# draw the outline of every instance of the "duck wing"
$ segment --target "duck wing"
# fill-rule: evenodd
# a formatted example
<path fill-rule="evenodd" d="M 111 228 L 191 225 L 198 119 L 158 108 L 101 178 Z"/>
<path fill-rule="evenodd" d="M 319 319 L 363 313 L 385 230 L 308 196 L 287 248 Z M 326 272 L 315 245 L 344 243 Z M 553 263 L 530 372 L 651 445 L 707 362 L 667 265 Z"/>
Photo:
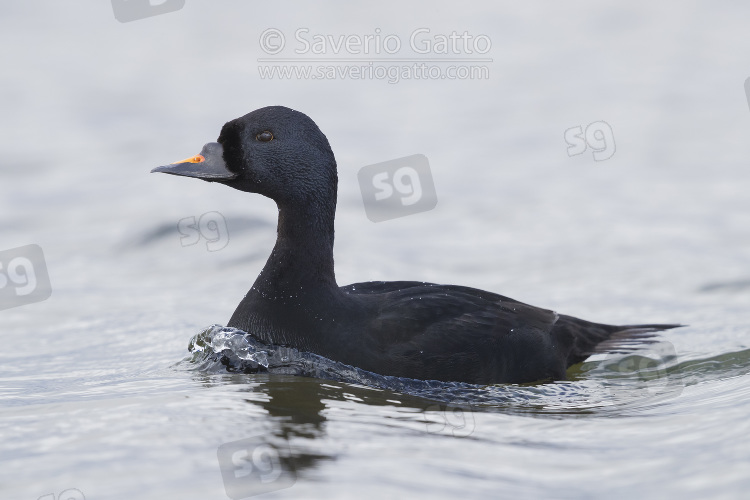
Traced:
<path fill-rule="evenodd" d="M 381 356 L 377 356 L 380 374 L 386 367 L 387 374 L 412 378 L 479 383 L 526 382 L 535 380 L 564 378 L 567 358 L 571 345 L 556 342 L 552 332 L 560 316 L 553 311 L 531 306 L 497 294 L 467 287 L 416 282 L 370 282 L 350 285 L 342 288 L 347 294 L 359 296 L 373 307 L 374 311 L 362 326 L 368 346 L 377 345 Z"/>
<path fill-rule="evenodd" d="M 363 343 L 381 355 L 368 358 L 377 362 L 377 373 L 413 378 L 476 383 L 517 383 L 564 379 L 567 368 L 598 352 L 626 352 L 640 346 L 659 331 L 681 325 L 632 325 L 622 326 L 594 323 L 533 306 L 490 292 L 463 286 L 401 281 L 357 283 L 341 288 L 348 294 L 369 302 L 371 312 L 361 326 Z"/>

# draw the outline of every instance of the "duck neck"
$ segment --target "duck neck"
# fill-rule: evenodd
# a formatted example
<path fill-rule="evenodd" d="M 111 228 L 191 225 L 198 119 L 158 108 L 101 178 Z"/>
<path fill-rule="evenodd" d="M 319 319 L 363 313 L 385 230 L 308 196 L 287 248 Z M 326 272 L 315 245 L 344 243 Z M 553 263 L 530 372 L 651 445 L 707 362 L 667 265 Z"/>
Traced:
<path fill-rule="evenodd" d="M 276 244 L 262 271 L 253 285 L 253 289 L 267 299 L 286 299 L 295 297 L 317 295 L 324 291 L 338 290 L 335 278 L 333 256 L 335 205 L 335 196 L 332 201 L 325 203 L 314 203 L 304 205 L 277 203 L 279 210 L 277 236 Z"/>

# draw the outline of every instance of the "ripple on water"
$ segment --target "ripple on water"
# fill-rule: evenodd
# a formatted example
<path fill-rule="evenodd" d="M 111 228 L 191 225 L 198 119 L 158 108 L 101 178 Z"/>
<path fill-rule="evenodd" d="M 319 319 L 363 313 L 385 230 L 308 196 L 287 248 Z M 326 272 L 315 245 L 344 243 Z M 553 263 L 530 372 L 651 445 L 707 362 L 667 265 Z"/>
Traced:
<path fill-rule="evenodd" d="M 660 405 L 681 395 L 686 386 L 750 374 L 750 349 L 727 353 L 702 359 L 680 360 L 670 342 L 656 342 L 644 345 L 641 350 L 629 353 L 607 354 L 601 359 L 593 358 L 568 370 L 568 380 L 551 383 L 479 385 L 456 382 L 428 381 L 381 375 L 328 359 L 322 356 L 288 347 L 266 344 L 242 330 L 212 325 L 191 338 L 188 349 L 191 354 L 177 365 L 181 368 L 209 373 L 264 373 L 310 377 L 370 387 L 447 403 L 458 408 L 510 411 L 552 415 L 572 415 L 637 413 Z"/>

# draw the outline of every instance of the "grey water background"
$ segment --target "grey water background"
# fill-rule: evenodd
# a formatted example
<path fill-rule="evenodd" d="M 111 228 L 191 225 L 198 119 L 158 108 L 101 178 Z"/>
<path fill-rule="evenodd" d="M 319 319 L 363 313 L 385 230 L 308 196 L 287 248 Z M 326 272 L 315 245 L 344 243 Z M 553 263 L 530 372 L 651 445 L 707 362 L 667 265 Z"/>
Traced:
<path fill-rule="evenodd" d="M 750 74 L 749 6 L 740 2 L 630 2 L 613 7 L 596 3 L 442 2 L 189 2 L 179 11 L 127 23 L 116 22 L 110 2 L 29 0 L 4 4 L 0 24 L 0 152 L 0 252 L 34 243 L 43 249 L 52 287 L 50 299 L 0 311 L 0 498 L 33 499 L 76 489 L 88 498 L 227 498 L 216 450 L 240 439 L 288 450 L 294 462 L 294 481 L 262 498 L 626 498 L 742 498 L 750 487 L 750 115 L 742 84 Z M 147 173 L 153 167 L 196 154 L 205 142 L 214 141 L 223 122 L 270 104 L 282 104 L 309 114 L 328 136 L 339 163 L 339 193 L 335 257 L 338 282 L 409 279 L 474 286 L 585 319 L 610 323 L 678 322 L 689 326 L 663 333 L 657 346 L 645 346 L 624 365 L 644 368 L 641 373 L 620 375 L 606 368 L 611 356 L 597 355 L 570 373 L 570 381 L 520 387 L 438 388 L 431 393 L 274 373 L 230 374 L 186 360 L 189 340 L 212 324 L 224 325 L 260 270 L 274 242 L 276 209 L 272 201 L 203 182 Z M 260 35 L 270 27 L 282 31 L 290 44 L 298 28 L 325 35 L 393 33 L 405 43 L 415 29 L 488 35 L 492 42 L 488 80 L 264 80 L 259 77 Z M 366 217 L 357 178 L 360 167 L 415 154 L 428 157 L 438 201 L 435 209 L 375 224 Z M 591 151 L 568 157 L 565 130 L 603 120 L 611 126 L 617 150 L 607 161 L 595 161 Z M 227 220 L 230 241 L 219 251 L 208 251 L 205 242 L 182 247 L 177 221 L 217 211 Z"/>

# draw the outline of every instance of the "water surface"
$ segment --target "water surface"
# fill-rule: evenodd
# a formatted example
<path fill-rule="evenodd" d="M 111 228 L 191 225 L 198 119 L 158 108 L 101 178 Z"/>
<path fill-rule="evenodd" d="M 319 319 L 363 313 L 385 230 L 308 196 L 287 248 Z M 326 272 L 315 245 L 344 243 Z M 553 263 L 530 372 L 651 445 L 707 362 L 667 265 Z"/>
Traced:
<path fill-rule="evenodd" d="M 616 7 L 580 2 L 544 6 L 489 2 L 463 6 L 448 2 L 345 4 L 338 2 L 189 2 L 179 11 L 126 23 L 116 21 L 109 2 L 54 2 L 39 0 L 8 5 L 0 21 L 0 110 L 0 252 L 33 244 L 41 246 L 53 291 L 49 299 L 0 311 L 0 497 L 10 499 L 69 498 L 227 498 L 227 492 L 265 493 L 262 498 L 742 498 L 750 486 L 750 173 L 750 113 L 743 86 L 748 74 L 747 6 L 634 2 Z M 250 373 L 228 372 L 221 356 L 250 353 L 241 345 L 189 352 L 190 340 L 216 324 L 219 332 L 262 267 L 274 243 L 276 208 L 271 201 L 193 180 L 147 174 L 151 168 L 197 153 L 228 120 L 273 103 L 308 113 L 328 136 L 336 154 L 340 176 L 335 251 L 337 281 L 416 280 L 474 286 L 588 320 L 622 324 L 663 322 L 685 324 L 626 355 L 594 355 L 557 383 L 481 387 L 386 378 L 298 353 L 256 345 L 253 351 L 279 361 Z M 333 35 L 393 33 L 405 40 L 421 26 L 435 34 L 466 31 L 492 39 L 488 80 L 263 80 L 258 71 L 261 33 L 273 27 L 292 39 L 297 28 Z M 428 157 L 439 203 L 433 210 L 373 224 L 365 214 L 356 175 L 363 166 L 416 154 Z M 600 121 L 610 125 L 617 151 L 607 160 L 596 161 L 591 151 L 569 157 L 564 131 Z M 223 247 L 181 239 L 178 222 L 217 213 Z M 244 480 L 226 490 L 221 466 L 230 464 Z"/>

